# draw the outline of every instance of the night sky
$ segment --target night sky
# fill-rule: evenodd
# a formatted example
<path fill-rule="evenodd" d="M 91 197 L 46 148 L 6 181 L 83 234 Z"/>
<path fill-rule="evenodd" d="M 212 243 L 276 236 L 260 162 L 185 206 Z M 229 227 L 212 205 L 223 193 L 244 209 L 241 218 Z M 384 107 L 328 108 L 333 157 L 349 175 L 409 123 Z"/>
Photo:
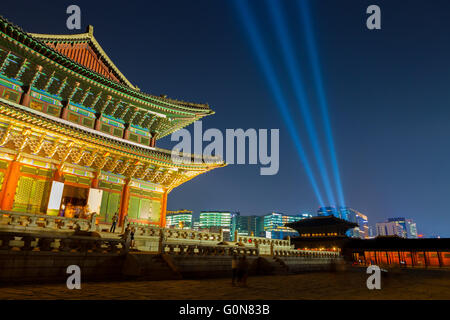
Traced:
<path fill-rule="evenodd" d="M 408 217 L 416 220 L 419 233 L 450 237 L 450 124 L 450 4 L 449 0 L 417 1 L 351 1 L 317 0 L 310 2 L 322 71 L 346 204 L 368 215 L 370 226 L 389 217 Z M 253 214 L 262 215 L 275 211 L 290 214 L 316 210 L 319 206 L 293 143 L 250 46 L 244 30 L 231 1 L 208 0 L 182 1 L 163 0 L 114 2 L 106 1 L 18 1 L 2 1 L 0 14 L 29 32 L 58 34 L 80 33 L 66 29 L 66 6 L 76 3 L 82 8 L 82 33 L 88 24 L 94 25 L 94 36 L 126 77 L 145 92 L 198 102 L 208 102 L 216 113 L 203 121 L 203 128 L 217 128 L 225 132 L 225 128 L 280 128 L 280 170 L 276 176 L 259 176 L 259 165 L 231 165 L 200 176 L 174 190 L 169 196 L 168 210 L 187 208 L 198 214 L 200 210 L 233 210 L 245 215 Z M 295 121 L 311 162 L 314 162 L 302 119 L 298 112 L 267 10 L 266 1 L 254 0 L 250 4 L 263 33 L 283 88 L 290 103 Z M 295 0 L 284 0 L 282 4 L 295 45 L 297 58 L 304 71 L 303 75 L 312 110 L 318 121 L 318 107 Z M 371 31 L 366 28 L 366 9 L 371 3 L 381 6 L 382 30 Z M 166 137 L 157 145 L 168 149 L 176 143 Z M 323 138 L 323 129 L 318 134 Z"/>

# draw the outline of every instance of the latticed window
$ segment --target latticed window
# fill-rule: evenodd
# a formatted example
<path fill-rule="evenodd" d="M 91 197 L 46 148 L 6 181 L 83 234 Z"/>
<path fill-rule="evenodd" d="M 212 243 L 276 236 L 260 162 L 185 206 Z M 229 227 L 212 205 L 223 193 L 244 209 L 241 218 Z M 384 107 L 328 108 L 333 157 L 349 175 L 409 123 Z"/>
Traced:
<path fill-rule="evenodd" d="M 50 192 L 50 188 L 51 186 L 50 181 L 38 179 L 34 179 L 29 177 L 22 176 L 19 180 L 15 195 L 13 207 L 13 211 L 27 212 L 32 213 L 46 213 L 46 206 Z"/>

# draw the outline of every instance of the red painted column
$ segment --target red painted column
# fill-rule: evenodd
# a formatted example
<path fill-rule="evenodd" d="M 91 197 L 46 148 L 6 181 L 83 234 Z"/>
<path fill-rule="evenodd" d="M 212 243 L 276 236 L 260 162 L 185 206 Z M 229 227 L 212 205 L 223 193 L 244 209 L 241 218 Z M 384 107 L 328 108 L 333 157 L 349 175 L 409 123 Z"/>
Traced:
<path fill-rule="evenodd" d="M 424 251 L 423 253 L 424 257 L 425 267 L 428 267 L 429 263 L 427 255 L 427 252 Z"/>
<path fill-rule="evenodd" d="M 55 171 L 54 173 L 53 180 L 59 182 L 63 182 L 63 174 L 61 170 L 61 166 L 59 166 Z"/>
<path fill-rule="evenodd" d="M 20 163 L 17 161 L 12 161 L 9 165 L 6 173 L 3 185 L 3 192 L 1 202 L 1 210 L 12 210 L 14 199 L 15 194 L 19 179 L 20 173 Z"/>
<path fill-rule="evenodd" d="M 128 140 L 129 138 L 129 128 L 128 126 L 124 129 L 123 138 L 123 139 Z"/>
<path fill-rule="evenodd" d="M 166 219 L 167 201 L 167 197 L 168 193 L 166 190 L 163 195 L 161 210 L 160 227 L 164 228 L 166 225 Z"/>
<path fill-rule="evenodd" d="M 94 127 L 95 130 L 100 130 L 101 121 L 100 120 L 100 116 L 98 117 L 96 117 Z"/>
<path fill-rule="evenodd" d="M 151 137 L 150 139 L 150 143 L 149 146 L 151 147 L 155 147 L 156 143 L 156 138 L 155 137 Z"/>
<path fill-rule="evenodd" d="M 69 105 L 70 102 L 68 101 L 66 106 L 63 107 L 61 111 L 61 116 L 59 117 L 65 120 L 67 120 L 68 119 Z"/>
<path fill-rule="evenodd" d="M 119 221 L 119 226 L 123 226 L 123 222 L 126 215 L 127 217 L 129 200 L 130 189 L 129 185 L 130 181 L 131 180 L 127 179 L 126 182 L 123 187 L 122 193 L 120 206 Z"/>
<path fill-rule="evenodd" d="M 21 96 L 20 103 L 20 104 L 24 106 L 29 107 L 30 101 L 30 93 L 31 89 L 27 89 L 29 90 L 23 92 Z"/>
<path fill-rule="evenodd" d="M 444 265 L 442 256 L 442 252 L 437 251 L 437 255 L 439 263 L 439 267 L 444 267 Z"/>
<path fill-rule="evenodd" d="M 99 185 L 99 177 L 100 173 L 99 171 L 95 171 L 94 174 L 94 178 L 92 179 L 91 188 L 93 188 L 98 189 Z"/>

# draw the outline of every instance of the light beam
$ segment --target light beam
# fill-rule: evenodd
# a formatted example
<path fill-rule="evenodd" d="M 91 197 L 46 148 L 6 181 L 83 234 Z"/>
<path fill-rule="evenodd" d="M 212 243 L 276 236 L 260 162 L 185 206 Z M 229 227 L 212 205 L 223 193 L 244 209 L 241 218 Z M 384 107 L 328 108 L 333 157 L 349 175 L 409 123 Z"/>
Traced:
<path fill-rule="evenodd" d="M 240 19 L 243 24 L 255 55 L 262 69 L 265 78 L 268 84 L 277 106 L 285 122 L 289 132 L 293 140 L 298 154 L 305 168 L 306 173 L 311 184 L 317 199 L 320 205 L 323 206 L 324 202 L 305 152 L 294 122 L 290 114 L 287 102 L 284 96 L 272 64 L 268 55 L 267 50 L 261 36 L 261 34 L 256 25 L 255 20 L 245 0 L 232 0 L 239 14 Z"/>
<path fill-rule="evenodd" d="M 327 144 L 329 149 L 332 168 L 340 206 L 345 207 L 345 200 L 338 165 L 336 154 L 335 146 L 328 114 L 328 104 L 321 74 L 320 63 L 318 57 L 318 53 L 314 38 L 314 34 L 308 2 L 304 0 L 299 0 L 298 2 L 304 28 L 304 32 L 306 40 L 308 56 L 310 60 L 313 73 L 313 77 L 318 98 L 323 124 L 324 122 L 324 127 Z"/>
<path fill-rule="evenodd" d="M 279 0 L 267 0 L 268 8 L 274 25 L 278 40 L 280 42 L 285 65 L 289 75 L 294 91 L 298 106 L 299 107 L 304 120 L 305 125 L 313 150 L 318 166 L 319 171 L 326 194 L 330 205 L 336 205 L 335 199 L 331 185 L 323 155 L 322 153 L 313 118 L 311 114 L 309 105 L 303 81 L 301 77 L 302 70 L 294 54 L 294 50 L 292 46 L 291 39 L 282 11 Z"/>

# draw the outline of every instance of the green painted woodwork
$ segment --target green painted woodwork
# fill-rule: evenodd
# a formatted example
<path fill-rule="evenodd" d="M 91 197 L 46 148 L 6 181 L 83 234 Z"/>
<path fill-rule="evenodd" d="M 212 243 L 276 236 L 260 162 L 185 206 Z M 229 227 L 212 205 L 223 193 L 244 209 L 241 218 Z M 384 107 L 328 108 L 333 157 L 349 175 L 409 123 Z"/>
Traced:
<path fill-rule="evenodd" d="M 136 197 L 131 195 L 129 200 L 128 215 L 129 218 L 132 219 L 146 220 L 150 222 L 159 222 L 160 220 L 161 202 L 157 200 L 151 200 L 149 199 Z"/>
<path fill-rule="evenodd" d="M 36 167 L 26 166 L 28 165 L 22 165 L 20 169 L 21 172 L 34 175 L 45 177 L 52 177 L 53 175 L 53 171 L 49 169 L 45 169 Z"/>
<path fill-rule="evenodd" d="M 112 222 L 112 217 L 113 217 L 115 213 L 119 212 L 120 206 L 119 208 L 120 202 L 120 194 L 107 191 L 103 190 L 102 200 L 101 205 L 100 211 L 100 215 L 104 220 L 106 222 Z"/>
<path fill-rule="evenodd" d="M 140 198 L 134 196 L 130 196 L 129 202 L 128 213 L 128 218 L 131 219 L 138 219 L 139 217 Z"/>
<path fill-rule="evenodd" d="M 91 183 L 91 179 L 84 177 L 79 177 L 74 175 L 66 174 L 64 175 L 64 179 L 67 183 L 68 182 L 79 184 L 90 185 Z"/>
<path fill-rule="evenodd" d="M 117 191 L 122 191 L 122 185 L 114 183 L 112 183 L 105 181 L 100 181 L 99 184 L 99 188 L 104 189 L 116 190 Z"/>
<path fill-rule="evenodd" d="M 14 211 L 34 213 L 39 213 L 46 214 L 46 206 L 50 192 L 51 182 L 46 180 L 36 179 L 23 176 L 19 177 L 18 185 L 16 191 L 12 210 Z"/>

